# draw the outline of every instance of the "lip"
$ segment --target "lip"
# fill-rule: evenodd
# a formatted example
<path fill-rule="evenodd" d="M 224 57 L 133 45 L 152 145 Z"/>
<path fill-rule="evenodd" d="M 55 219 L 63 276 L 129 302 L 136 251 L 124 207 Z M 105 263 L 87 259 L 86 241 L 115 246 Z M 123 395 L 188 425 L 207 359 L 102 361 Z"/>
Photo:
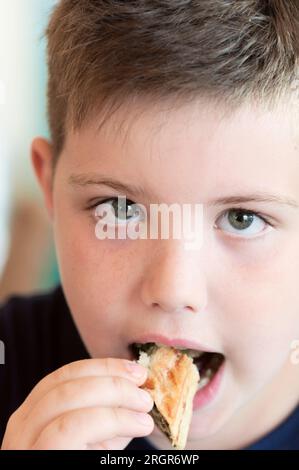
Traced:
<path fill-rule="evenodd" d="M 169 338 L 165 336 L 158 334 L 147 334 L 139 337 L 133 340 L 131 344 L 135 343 L 139 343 L 143 344 L 148 343 L 156 343 L 175 348 L 180 348 L 191 349 L 199 351 L 208 352 L 217 352 L 212 350 L 205 345 L 192 340 L 187 339 L 183 338 Z"/>
<path fill-rule="evenodd" d="M 209 383 L 200 390 L 197 391 L 194 397 L 193 402 L 193 410 L 195 411 L 201 408 L 208 406 L 217 396 L 220 389 L 221 384 L 223 380 L 223 376 L 224 374 L 226 361 L 224 361 L 219 368 L 214 376 Z"/>

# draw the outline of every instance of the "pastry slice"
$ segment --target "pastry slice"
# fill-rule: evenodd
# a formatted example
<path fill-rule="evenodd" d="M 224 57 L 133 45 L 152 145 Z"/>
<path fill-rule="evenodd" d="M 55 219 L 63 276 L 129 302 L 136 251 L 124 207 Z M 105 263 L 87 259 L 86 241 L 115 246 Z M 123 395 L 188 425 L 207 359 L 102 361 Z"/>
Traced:
<path fill-rule="evenodd" d="M 197 367 L 193 362 L 193 358 L 183 351 L 161 345 L 161 346 L 152 343 L 144 345 L 137 345 L 140 354 L 138 362 L 149 370 L 147 380 L 142 387 L 150 393 L 154 402 L 154 407 L 151 413 L 155 423 L 164 434 L 168 437 L 171 442 L 173 447 L 177 449 L 184 449 L 186 444 L 190 424 L 192 416 L 193 402 L 193 398 L 196 392 L 199 380 L 199 373 Z"/>

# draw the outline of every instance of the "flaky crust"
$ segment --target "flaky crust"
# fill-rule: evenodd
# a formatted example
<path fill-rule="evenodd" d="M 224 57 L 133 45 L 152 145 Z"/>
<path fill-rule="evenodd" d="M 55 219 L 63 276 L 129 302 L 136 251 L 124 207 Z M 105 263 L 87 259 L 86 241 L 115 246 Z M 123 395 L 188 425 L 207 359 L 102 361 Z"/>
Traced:
<path fill-rule="evenodd" d="M 192 416 L 193 402 L 193 397 L 196 392 L 199 379 L 199 374 L 197 368 L 193 362 L 193 359 L 183 352 L 167 347 L 159 347 L 149 356 L 141 352 L 140 363 L 148 367 L 149 371 L 148 378 L 143 387 L 152 395 L 156 408 L 166 422 L 169 428 L 168 434 L 173 446 L 178 449 L 184 449 L 186 444 L 189 429 Z M 165 433 L 165 426 L 161 426 L 158 418 L 153 414 L 156 423 Z"/>

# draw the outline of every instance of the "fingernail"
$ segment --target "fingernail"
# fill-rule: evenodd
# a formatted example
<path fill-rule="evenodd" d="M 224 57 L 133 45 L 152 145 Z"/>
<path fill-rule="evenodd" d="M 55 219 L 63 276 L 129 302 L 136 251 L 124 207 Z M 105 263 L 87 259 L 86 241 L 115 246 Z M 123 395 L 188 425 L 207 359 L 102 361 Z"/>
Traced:
<path fill-rule="evenodd" d="M 141 413 L 134 413 L 135 418 L 137 422 L 146 426 L 148 426 L 152 425 L 152 419 L 150 415 L 149 414 Z"/>
<path fill-rule="evenodd" d="M 129 371 L 131 375 L 137 378 L 143 378 L 146 372 L 144 368 L 135 362 L 127 361 L 126 363 L 126 367 L 128 371 Z"/>

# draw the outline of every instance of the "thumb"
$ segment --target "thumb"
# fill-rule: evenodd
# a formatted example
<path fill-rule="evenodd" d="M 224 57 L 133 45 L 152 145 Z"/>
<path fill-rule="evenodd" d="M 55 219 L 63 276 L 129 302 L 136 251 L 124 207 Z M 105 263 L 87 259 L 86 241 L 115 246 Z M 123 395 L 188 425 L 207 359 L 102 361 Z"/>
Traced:
<path fill-rule="evenodd" d="M 89 450 L 124 450 L 130 442 L 132 439 L 132 437 L 115 437 L 115 438 L 103 441 L 103 442 L 95 444 L 89 444 L 87 448 Z"/>

